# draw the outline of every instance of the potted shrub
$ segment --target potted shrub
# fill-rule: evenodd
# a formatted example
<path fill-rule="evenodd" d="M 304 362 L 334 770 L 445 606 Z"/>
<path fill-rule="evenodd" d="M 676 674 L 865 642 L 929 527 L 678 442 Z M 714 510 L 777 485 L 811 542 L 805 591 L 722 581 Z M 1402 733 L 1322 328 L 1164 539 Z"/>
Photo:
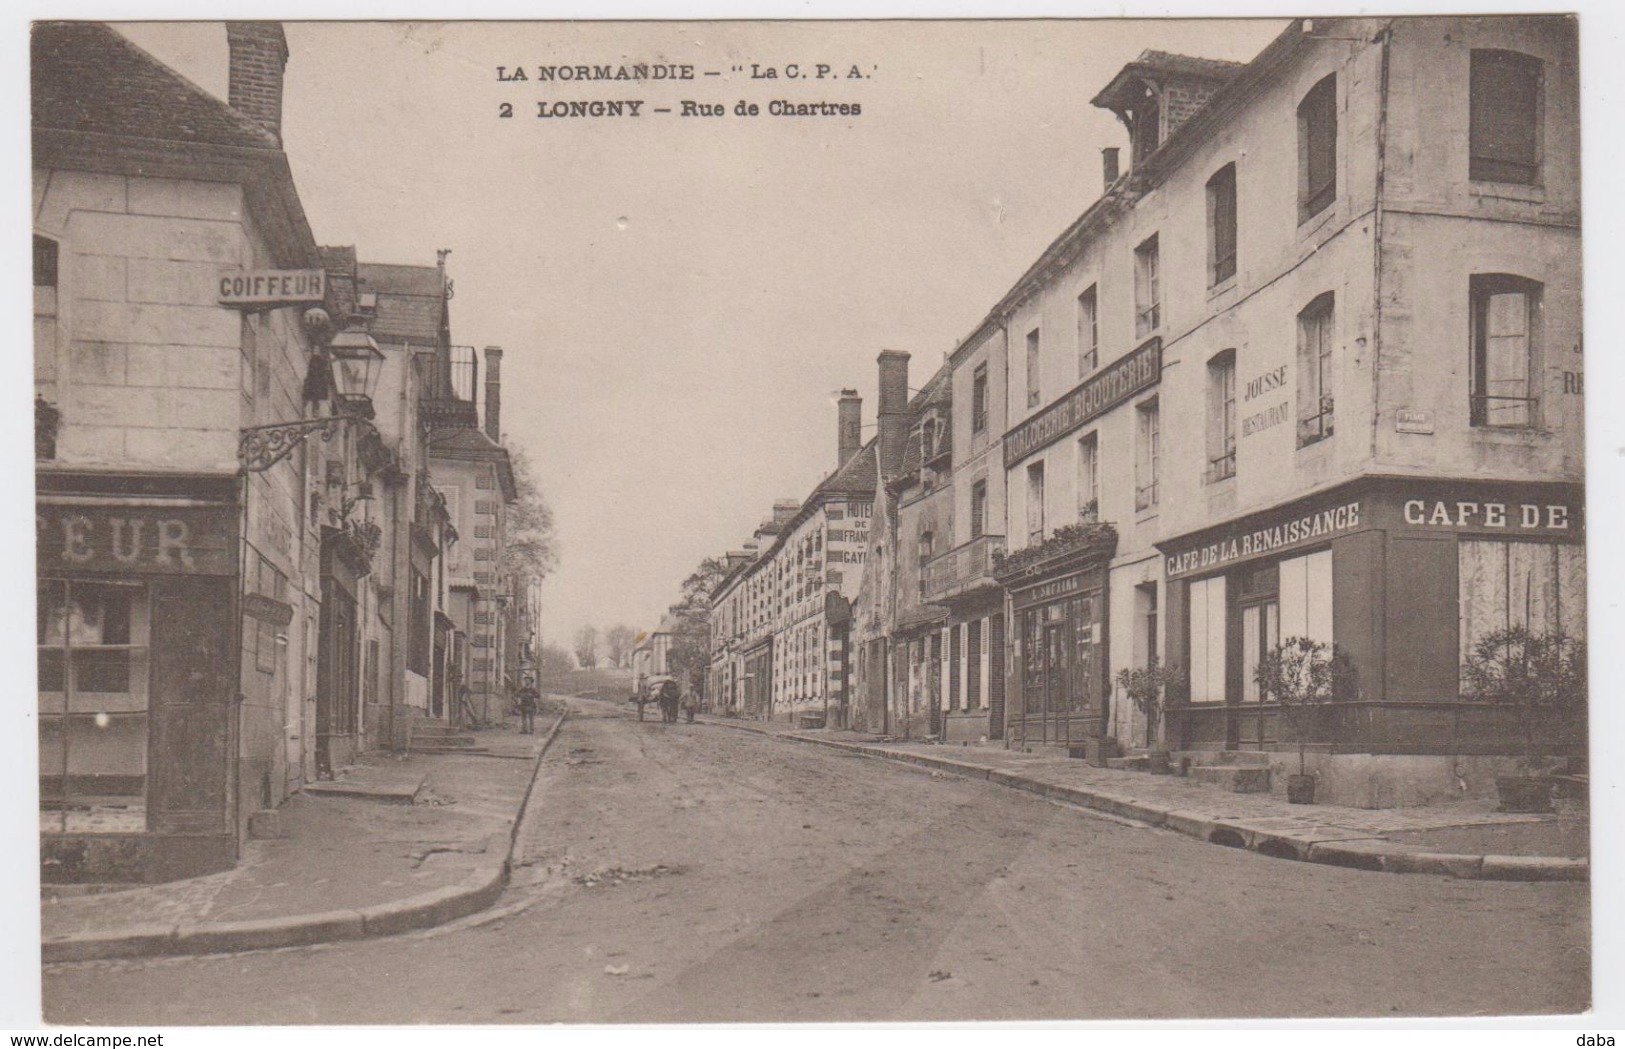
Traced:
<path fill-rule="evenodd" d="M 1184 677 L 1176 664 L 1161 664 L 1153 654 L 1145 667 L 1120 669 L 1116 679 L 1117 686 L 1130 698 L 1136 708 L 1146 719 L 1148 770 L 1154 774 L 1170 774 L 1170 754 L 1164 744 L 1163 718 L 1167 700 L 1183 687 Z"/>
<path fill-rule="evenodd" d="M 1543 760 L 1537 739 L 1542 724 L 1560 724 L 1586 710 L 1587 694 L 1585 641 L 1561 633 L 1537 634 L 1520 625 L 1493 632 L 1474 642 L 1462 670 L 1464 691 L 1470 699 L 1507 705 L 1514 709 L 1522 752 L 1517 773 L 1495 778 L 1502 812 L 1552 812 L 1552 762 Z"/>
<path fill-rule="evenodd" d="M 1309 739 L 1319 733 L 1319 714 L 1322 704 L 1350 696 L 1354 690 L 1354 668 L 1351 660 L 1335 646 L 1308 638 L 1295 636 L 1282 641 L 1264 655 L 1255 669 L 1254 678 L 1261 692 L 1274 699 L 1298 742 L 1299 770 L 1287 779 L 1287 798 L 1291 804 L 1313 804 L 1317 779 L 1306 771 L 1306 752 Z"/>

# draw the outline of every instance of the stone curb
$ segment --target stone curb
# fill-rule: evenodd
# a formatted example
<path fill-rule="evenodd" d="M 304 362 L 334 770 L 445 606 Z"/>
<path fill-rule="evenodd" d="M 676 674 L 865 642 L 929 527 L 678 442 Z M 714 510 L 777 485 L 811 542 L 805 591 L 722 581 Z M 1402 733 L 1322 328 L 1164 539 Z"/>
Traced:
<path fill-rule="evenodd" d="M 536 766 L 511 826 L 506 833 L 507 847 L 500 861 L 476 868 L 460 882 L 405 899 L 358 909 L 250 921 L 133 927 L 111 936 L 75 935 L 43 941 L 41 946 L 43 964 L 120 958 L 223 953 L 307 945 L 392 935 L 441 925 L 491 907 L 508 884 L 513 847 L 536 785 L 542 760 L 568 715 L 560 714 L 535 757 Z M 491 845 L 500 842 L 503 831 L 491 835 Z"/>
<path fill-rule="evenodd" d="M 1436 853 L 1374 837 L 1360 839 L 1351 831 L 1346 839 L 1316 839 L 1249 826 L 1246 820 L 1228 821 L 1196 812 L 1171 809 L 1113 793 L 1050 784 L 1018 774 L 934 756 L 891 750 L 882 745 L 820 739 L 791 732 L 777 732 L 724 721 L 709 721 L 725 727 L 917 765 L 990 782 L 1170 830 L 1213 844 L 1246 849 L 1270 857 L 1397 874 L 1434 874 L 1466 879 L 1512 881 L 1589 881 L 1589 860 L 1581 858 Z"/>

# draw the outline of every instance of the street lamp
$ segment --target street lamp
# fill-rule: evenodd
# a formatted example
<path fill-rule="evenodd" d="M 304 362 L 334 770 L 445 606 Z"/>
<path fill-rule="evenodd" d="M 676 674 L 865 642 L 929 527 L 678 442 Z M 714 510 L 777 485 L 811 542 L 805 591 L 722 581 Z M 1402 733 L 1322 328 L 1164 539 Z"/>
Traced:
<path fill-rule="evenodd" d="M 384 355 L 370 334 L 360 329 L 349 329 L 334 336 L 329 345 L 331 356 L 321 351 L 311 359 L 309 366 L 313 375 L 323 368 L 327 382 L 317 382 L 316 387 L 330 389 L 335 413 L 324 417 L 249 427 L 240 430 L 239 459 L 246 472 L 262 472 L 286 458 L 310 435 L 320 433 L 324 441 L 330 441 L 344 422 L 352 423 L 378 437 L 378 432 L 370 421 L 374 416 L 372 393 Z M 307 380 L 307 391 L 313 385 Z"/>

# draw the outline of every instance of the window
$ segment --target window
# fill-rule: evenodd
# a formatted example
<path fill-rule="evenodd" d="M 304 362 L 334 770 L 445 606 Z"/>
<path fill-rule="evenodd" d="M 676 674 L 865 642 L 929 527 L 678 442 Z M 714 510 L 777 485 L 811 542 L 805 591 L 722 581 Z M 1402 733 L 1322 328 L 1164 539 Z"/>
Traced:
<path fill-rule="evenodd" d="M 970 535 L 972 539 L 979 538 L 985 534 L 987 507 L 987 480 L 979 480 L 974 482 L 971 489 L 970 510 Z"/>
<path fill-rule="evenodd" d="M 918 552 L 919 560 L 922 564 L 932 559 L 934 555 L 934 532 L 928 528 L 920 531 L 918 542 Z"/>
<path fill-rule="evenodd" d="M 1461 660 L 1464 664 L 1474 643 L 1488 634 L 1519 625 L 1538 635 L 1562 633 L 1575 638 L 1585 637 L 1586 582 L 1584 548 L 1580 546 L 1522 541 L 1463 540 L 1458 542 L 1458 571 Z"/>
<path fill-rule="evenodd" d="M 1329 549 L 1281 561 L 1279 567 L 1279 630 L 1282 638 L 1303 637 L 1330 645 L 1333 641 L 1332 591 L 1333 583 L 1333 552 Z"/>
<path fill-rule="evenodd" d="M 33 287 L 38 288 L 56 288 L 58 284 L 58 243 L 52 239 L 38 235 L 33 235 Z"/>
<path fill-rule="evenodd" d="M 1159 604 L 1157 583 L 1138 584 L 1135 588 L 1135 610 L 1139 623 L 1139 637 L 1135 646 L 1137 661 L 1142 665 L 1148 665 L 1153 660 L 1160 660 L 1159 627 Z"/>
<path fill-rule="evenodd" d="M 1092 285 L 1078 297 L 1078 320 L 1079 376 L 1081 378 L 1091 373 L 1099 366 L 1098 343 L 1098 315 L 1097 286 Z"/>
<path fill-rule="evenodd" d="M 37 650 L 39 685 L 41 806 L 52 811 L 53 830 L 145 831 L 144 803 L 147 771 L 150 602 L 146 586 L 136 584 L 41 579 L 37 585 Z M 89 818 L 86 826 L 74 826 L 74 820 Z"/>
<path fill-rule="evenodd" d="M 410 644 L 407 656 L 407 668 L 416 674 L 428 676 L 431 660 L 431 605 L 429 579 L 414 567 L 410 573 L 410 607 L 409 636 Z"/>
<path fill-rule="evenodd" d="M 1332 352 L 1334 296 L 1329 291 L 1317 298 L 1298 315 L 1298 447 L 1304 447 L 1333 435 L 1334 383 Z"/>
<path fill-rule="evenodd" d="M 1158 401 L 1153 399 L 1137 408 L 1137 429 L 1136 510 L 1146 510 L 1156 507 L 1159 501 L 1160 442 L 1160 414 Z"/>
<path fill-rule="evenodd" d="M 1187 600 L 1190 655 L 1190 700 L 1193 704 L 1222 703 L 1226 697 L 1226 579 L 1222 576 L 1193 581 L 1189 586 Z"/>
<path fill-rule="evenodd" d="M 1299 141 L 1299 219 L 1300 223 L 1319 213 L 1331 204 L 1336 195 L 1336 139 L 1337 135 L 1336 78 L 1334 73 L 1320 81 L 1305 95 L 1297 110 Z"/>
<path fill-rule="evenodd" d="M 1542 63 L 1538 58 L 1512 51 L 1475 49 L 1471 52 L 1469 135 L 1469 175 L 1472 180 L 1531 185 L 1539 182 L 1540 154 L 1540 116 L 1542 105 Z"/>
<path fill-rule="evenodd" d="M 966 666 L 965 677 L 966 711 L 986 706 L 986 701 L 982 678 L 983 660 L 982 637 L 982 620 L 975 620 L 966 625 Z"/>
<path fill-rule="evenodd" d="M 983 432 L 987 426 L 987 399 L 988 389 L 987 366 L 985 362 L 977 364 L 973 372 L 972 413 L 972 426 L 975 433 Z"/>
<path fill-rule="evenodd" d="M 1160 328 L 1160 267 L 1158 237 L 1154 235 L 1135 249 L 1135 285 L 1136 337 L 1141 338 Z"/>
<path fill-rule="evenodd" d="M 1035 545 L 1043 541 L 1045 528 L 1044 502 L 1045 492 L 1045 469 L 1043 461 L 1027 466 L 1027 519 L 1028 545 Z"/>
<path fill-rule="evenodd" d="M 1207 204 L 1209 239 L 1209 285 L 1217 285 L 1233 277 L 1236 272 L 1237 229 L 1236 192 L 1236 170 L 1233 162 L 1225 166 L 1213 175 L 1207 183 Z"/>
<path fill-rule="evenodd" d="M 1236 359 L 1234 350 L 1224 350 L 1208 363 L 1208 414 L 1207 443 L 1208 465 L 1205 479 L 1210 483 L 1233 477 L 1236 471 Z"/>
<path fill-rule="evenodd" d="M 1040 330 L 1035 328 L 1026 335 L 1026 385 L 1027 397 L 1026 404 L 1028 408 L 1036 407 L 1041 400 L 1040 363 Z"/>
<path fill-rule="evenodd" d="M 1078 440 L 1078 514 L 1080 522 L 1091 523 L 1099 521 L 1098 488 L 1098 433 L 1091 433 Z"/>
<path fill-rule="evenodd" d="M 1538 403 L 1534 389 L 1536 332 L 1541 302 L 1541 285 L 1513 275 L 1474 275 L 1470 281 L 1472 366 L 1471 371 L 1471 425 L 1482 427 L 1525 427 L 1535 425 Z"/>

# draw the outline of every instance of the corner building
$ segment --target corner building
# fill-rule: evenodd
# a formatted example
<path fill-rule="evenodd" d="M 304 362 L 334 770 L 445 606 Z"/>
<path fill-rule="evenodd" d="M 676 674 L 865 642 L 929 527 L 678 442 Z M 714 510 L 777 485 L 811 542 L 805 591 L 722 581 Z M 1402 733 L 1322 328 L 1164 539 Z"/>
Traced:
<path fill-rule="evenodd" d="M 1194 757 L 1239 748 L 1297 761 L 1277 706 L 1251 683 L 1262 653 L 1291 635 L 1335 643 L 1355 661 L 1359 696 L 1333 705 L 1314 745 L 1322 802 L 1400 806 L 1482 789 L 1518 748 L 1508 711 L 1464 698 L 1458 670 L 1474 639 L 1508 624 L 1583 636 L 1585 594 L 1577 42 L 1571 18 L 1518 17 L 1298 21 L 1245 67 L 1147 52 L 1095 98 L 1130 127 L 1130 170 L 1119 176 L 1108 159 L 1106 193 L 1050 248 L 993 314 L 1008 341 L 1008 548 L 999 577 L 1011 596 L 1010 735 L 1012 745 L 1111 735 L 1127 746 L 1161 742 Z M 1144 665 L 1153 654 L 1182 668 L 1190 688 L 1159 732 L 1110 689 L 1116 668 Z M 1583 748 L 1553 725 L 1542 745 L 1554 754 Z"/>

